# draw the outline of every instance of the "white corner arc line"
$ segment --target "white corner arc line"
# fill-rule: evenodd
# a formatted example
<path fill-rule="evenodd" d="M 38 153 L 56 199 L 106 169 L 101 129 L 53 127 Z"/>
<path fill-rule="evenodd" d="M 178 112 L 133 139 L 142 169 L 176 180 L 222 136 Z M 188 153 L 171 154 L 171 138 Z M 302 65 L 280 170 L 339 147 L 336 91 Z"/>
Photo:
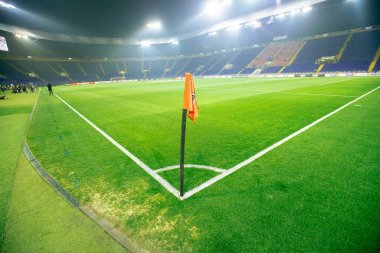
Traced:
<path fill-rule="evenodd" d="M 180 195 L 178 190 L 176 189 L 168 182 L 149 167 L 130 152 L 111 137 L 106 133 L 94 124 L 89 120 L 70 105 L 56 94 L 53 94 L 79 116 L 87 123 L 91 126 L 101 134 L 115 146 L 125 154 L 139 166 L 150 175 L 157 181 L 167 190 L 171 193 L 178 198 L 180 198 Z"/>
<path fill-rule="evenodd" d="M 189 191 L 185 193 L 181 200 L 185 200 L 198 192 L 206 188 L 243 167 L 251 163 L 262 156 L 281 145 L 290 140 L 321 122 L 352 104 L 372 93 L 380 88 L 380 85 L 378 87 L 351 101 L 317 120 L 288 136 L 274 144 L 261 151 L 253 156 L 242 162 L 229 169 L 225 172 L 205 182 Z"/>
<path fill-rule="evenodd" d="M 192 168 L 201 169 L 210 170 L 218 173 L 222 173 L 227 171 L 226 169 L 222 169 L 210 166 L 201 165 L 189 164 L 185 164 L 184 167 L 187 168 Z M 157 173 L 178 169 L 181 167 L 178 165 L 172 165 L 174 166 L 169 166 L 155 170 L 153 170 Z"/>

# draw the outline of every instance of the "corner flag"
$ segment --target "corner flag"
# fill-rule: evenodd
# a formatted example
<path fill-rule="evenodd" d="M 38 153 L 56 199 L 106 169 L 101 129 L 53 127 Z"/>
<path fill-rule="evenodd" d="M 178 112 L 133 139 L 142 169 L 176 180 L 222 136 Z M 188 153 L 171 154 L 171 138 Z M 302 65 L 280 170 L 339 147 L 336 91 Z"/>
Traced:
<path fill-rule="evenodd" d="M 192 76 L 190 73 L 186 73 L 185 84 L 184 98 L 183 109 L 187 109 L 188 113 L 188 117 L 194 122 L 198 115 L 198 107 L 196 101 L 196 97 L 194 84 Z"/>
<path fill-rule="evenodd" d="M 190 73 L 186 73 L 185 79 L 185 83 L 184 98 L 182 114 L 181 133 L 180 159 L 180 196 L 182 197 L 184 193 L 184 165 L 185 141 L 186 121 L 186 117 L 188 117 L 194 122 L 198 115 L 198 107 L 196 101 L 196 97 L 194 84 L 192 76 Z"/>

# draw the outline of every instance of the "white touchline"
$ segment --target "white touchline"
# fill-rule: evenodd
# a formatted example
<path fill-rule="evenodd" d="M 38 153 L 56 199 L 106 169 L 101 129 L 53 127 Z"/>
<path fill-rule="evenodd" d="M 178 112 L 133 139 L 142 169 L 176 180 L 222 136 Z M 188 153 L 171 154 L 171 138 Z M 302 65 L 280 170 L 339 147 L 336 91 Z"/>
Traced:
<path fill-rule="evenodd" d="M 226 171 L 207 181 L 187 192 L 184 195 L 181 199 L 182 200 L 186 199 L 190 197 L 196 193 L 210 186 L 216 182 L 220 180 L 254 161 L 272 150 L 290 140 L 309 129 L 317 124 L 333 115 L 361 99 L 380 88 L 380 85 L 378 87 L 357 98 L 326 115 L 299 130 L 260 152 L 244 161 L 231 168 Z"/>
<path fill-rule="evenodd" d="M 65 101 L 56 94 L 54 95 L 59 99 L 67 106 L 79 116 L 86 122 L 90 125 L 107 139 L 114 145 L 131 159 L 145 171 L 161 184 L 166 189 L 171 193 L 178 198 L 180 198 L 179 194 L 180 195 L 178 190 L 176 189 L 168 182 L 149 167 L 130 152 L 122 146 L 111 137 L 80 113 Z"/>
<path fill-rule="evenodd" d="M 226 172 L 227 170 L 214 167 L 210 166 L 201 165 L 189 164 L 185 164 L 184 167 L 187 168 L 195 168 L 209 170 L 214 171 L 220 173 Z M 154 171 L 158 173 L 171 170 L 179 169 L 181 167 L 178 165 L 172 165 L 174 166 L 169 166 L 155 170 Z"/>
<path fill-rule="evenodd" d="M 30 115 L 28 124 L 25 136 L 25 141 L 27 137 L 27 135 L 28 135 L 31 124 L 35 110 L 36 107 L 41 93 L 41 90 L 40 92 L 39 90 L 38 95 L 35 101 L 32 111 Z"/>
<path fill-rule="evenodd" d="M 346 79 L 335 81 L 324 83 L 318 84 L 321 85 L 328 85 L 329 84 L 341 82 L 348 81 L 355 79 L 357 78 L 355 77 L 351 77 L 353 78 Z"/>
<path fill-rule="evenodd" d="M 291 94 L 302 95 L 321 96 L 325 96 L 330 97 L 328 96 L 335 97 L 354 98 L 355 98 L 359 97 L 357 96 L 346 95 L 332 94 L 312 93 L 297 92 L 285 91 L 280 91 L 282 90 L 277 91 L 269 90 L 251 89 L 236 89 L 233 88 L 228 90 L 233 90 L 250 91 L 257 92 L 270 93 L 278 93 Z"/>

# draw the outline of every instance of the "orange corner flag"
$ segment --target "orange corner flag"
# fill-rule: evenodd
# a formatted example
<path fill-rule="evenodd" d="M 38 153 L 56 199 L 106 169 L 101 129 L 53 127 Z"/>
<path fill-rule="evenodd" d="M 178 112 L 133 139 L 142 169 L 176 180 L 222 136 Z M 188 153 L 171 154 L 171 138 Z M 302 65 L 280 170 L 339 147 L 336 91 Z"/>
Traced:
<path fill-rule="evenodd" d="M 197 106 L 195 90 L 193 79 L 191 74 L 190 73 L 186 73 L 185 84 L 184 98 L 183 109 L 187 109 L 188 115 L 187 115 L 194 123 L 195 121 L 195 120 L 198 116 L 198 106 Z"/>

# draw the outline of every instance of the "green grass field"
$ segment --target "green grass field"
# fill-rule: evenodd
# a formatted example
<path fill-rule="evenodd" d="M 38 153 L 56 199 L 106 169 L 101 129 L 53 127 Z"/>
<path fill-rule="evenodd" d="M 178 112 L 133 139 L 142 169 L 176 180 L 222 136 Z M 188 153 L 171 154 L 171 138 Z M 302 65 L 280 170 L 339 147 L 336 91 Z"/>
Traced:
<path fill-rule="evenodd" d="M 35 171 L 22 152 L 22 146 L 25 137 L 30 115 L 38 94 L 6 94 L 10 99 L 0 101 L 0 130 L 1 134 L 0 151 L 1 158 L 0 167 L 0 252 L 15 252 L 19 253 L 28 252 L 126 252 L 124 248 L 115 241 L 96 224 L 77 209 L 72 206 L 50 187 Z"/>
<path fill-rule="evenodd" d="M 151 176 L 57 98 L 43 92 L 37 105 L 28 138 L 30 147 L 45 169 L 52 175 L 82 203 L 117 225 L 138 247 L 154 252 L 244 252 L 271 251 L 366 252 L 379 250 L 380 218 L 380 144 L 378 140 L 380 132 L 380 89 L 378 89 L 249 164 L 182 201 L 170 193 Z M 226 170 L 231 168 L 293 133 L 379 86 L 380 78 L 307 78 L 285 79 L 209 79 L 195 80 L 200 115 L 195 124 L 187 123 L 186 164 L 210 166 Z M 56 88 L 55 93 L 153 170 L 179 164 L 180 127 L 183 81 L 106 84 Z M 193 167 L 185 169 L 185 191 L 191 190 L 221 173 Z M 178 189 L 179 179 L 178 168 L 158 173 L 165 180 Z"/>

